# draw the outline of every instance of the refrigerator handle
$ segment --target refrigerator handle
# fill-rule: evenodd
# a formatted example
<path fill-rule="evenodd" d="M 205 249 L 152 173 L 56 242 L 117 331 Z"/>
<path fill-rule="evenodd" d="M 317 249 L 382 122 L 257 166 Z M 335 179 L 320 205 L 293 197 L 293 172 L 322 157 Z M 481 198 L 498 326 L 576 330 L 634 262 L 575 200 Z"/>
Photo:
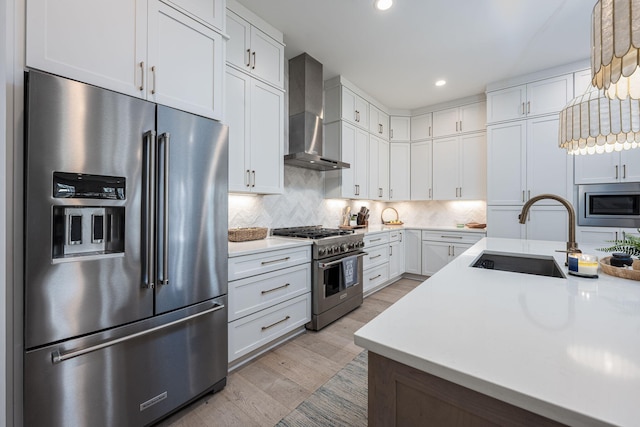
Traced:
<path fill-rule="evenodd" d="M 105 348 L 146 335 L 150 334 L 169 327 L 192 320 L 199 317 L 225 308 L 225 305 L 216 302 L 214 307 L 198 313 L 167 323 L 136 333 L 88 347 L 61 353 L 57 350 L 53 351 L 51 355 L 53 365 L 72 358 L 76 357 Z"/>
<path fill-rule="evenodd" d="M 155 273 L 154 258 L 155 250 L 155 217 L 154 213 L 155 199 L 155 148 L 156 132 L 152 130 L 144 134 L 145 165 L 146 171 L 145 177 L 146 181 L 144 204 L 143 226 L 145 238 L 144 248 L 145 250 L 144 287 L 152 289 L 155 287 L 154 279 Z"/>
<path fill-rule="evenodd" d="M 165 285 L 169 285 L 168 262 L 168 241 L 169 223 L 168 219 L 169 203 L 169 155 L 170 133 L 163 133 L 159 138 L 159 144 L 161 144 L 163 149 L 163 199 L 162 214 L 163 224 L 162 261 L 163 265 L 162 270 L 162 278 L 158 280 L 158 284 Z"/>

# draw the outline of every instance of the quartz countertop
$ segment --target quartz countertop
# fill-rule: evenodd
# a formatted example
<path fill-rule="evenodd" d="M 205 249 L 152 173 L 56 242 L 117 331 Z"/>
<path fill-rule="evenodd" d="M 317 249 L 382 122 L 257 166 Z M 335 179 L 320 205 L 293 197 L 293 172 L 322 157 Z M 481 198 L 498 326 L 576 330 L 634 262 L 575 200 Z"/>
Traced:
<path fill-rule="evenodd" d="M 469 267 L 484 250 L 512 253 L 553 256 L 566 275 L 565 254 L 556 251 L 565 249 L 565 243 L 514 239 L 484 238 L 437 273 L 355 333 L 355 343 L 375 353 L 544 416 L 571 425 L 639 425 L 640 411 L 640 282 L 609 276 L 600 271 L 598 280 L 569 276 L 565 279 Z M 583 245 L 582 251 L 603 257 L 608 255 Z"/>
<path fill-rule="evenodd" d="M 307 246 L 311 245 L 313 241 L 309 239 L 303 239 L 279 237 L 270 236 L 265 239 L 241 242 L 228 242 L 228 257 L 233 257 L 264 252 L 273 250 L 284 249 Z"/>
<path fill-rule="evenodd" d="M 418 225 L 420 226 L 406 224 L 398 225 L 374 224 L 376 225 L 369 225 L 367 228 L 355 229 L 355 232 L 364 234 L 406 229 L 413 229 L 429 231 L 468 232 L 475 233 L 486 234 L 486 228 L 481 229 L 467 228 L 469 227 L 459 228 L 452 226 L 430 226 Z"/>

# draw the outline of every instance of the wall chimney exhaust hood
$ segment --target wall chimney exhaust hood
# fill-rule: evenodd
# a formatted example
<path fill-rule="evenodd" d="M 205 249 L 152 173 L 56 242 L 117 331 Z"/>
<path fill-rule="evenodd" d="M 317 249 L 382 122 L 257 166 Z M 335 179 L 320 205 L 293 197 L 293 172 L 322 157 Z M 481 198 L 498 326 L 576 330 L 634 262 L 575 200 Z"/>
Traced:
<path fill-rule="evenodd" d="M 322 64 L 307 54 L 303 53 L 289 61 L 289 154 L 285 155 L 284 162 L 289 165 L 322 171 L 349 168 L 350 164 L 337 160 L 329 159 L 322 157 L 323 145 L 323 79 Z"/>

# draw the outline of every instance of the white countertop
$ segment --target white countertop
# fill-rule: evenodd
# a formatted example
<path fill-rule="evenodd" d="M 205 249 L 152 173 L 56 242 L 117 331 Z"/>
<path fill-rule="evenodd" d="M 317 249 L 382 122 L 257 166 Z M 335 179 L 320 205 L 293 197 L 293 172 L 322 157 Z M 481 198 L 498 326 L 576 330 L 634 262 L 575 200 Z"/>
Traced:
<path fill-rule="evenodd" d="M 466 227 L 462 228 L 458 228 L 454 226 L 420 226 L 404 224 L 402 225 L 393 225 L 378 224 L 374 225 L 369 225 L 368 227 L 354 230 L 358 233 L 364 233 L 364 234 L 406 229 L 413 229 L 429 231 L 467 232 L 474 233 L 486 234 L 486 229 L 475 229 Z"/>
<path fill-rule="evenodd" d="M 565 254 L 553 252 L 564 249 L 566 243 L 490 238 L 484 238 L 414 290 L 355 333 L 355 343 L 373 352 L 539 414 L 570 425 L 640 425 L 640 282 L 613 277 L 600 272 L 599 279 L 578 278 L 573 276 L 562 279 L 469 267 L 484 249 L 512 253 L 552 255 L 566 273 Z M 582 244 L 584 253 L 608 256 Z"/>
<path fill-rule="evenodd" d="M 274 250 L 313 245 L 313 240 L 278 237 L 271 236 L 264 239 L 242 242 L 228 242 L 228 257 L 233 257 L 270 251 Z"/>

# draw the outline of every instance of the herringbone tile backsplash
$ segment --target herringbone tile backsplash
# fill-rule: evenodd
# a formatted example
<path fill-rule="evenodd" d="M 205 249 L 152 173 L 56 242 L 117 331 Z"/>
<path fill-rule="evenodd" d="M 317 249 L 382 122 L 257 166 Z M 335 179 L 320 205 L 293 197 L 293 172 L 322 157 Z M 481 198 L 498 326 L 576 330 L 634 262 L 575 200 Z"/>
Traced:
<path fill-rule="evenodd" d="M 346 206 L 351 206 L 353 212 L 357 212 L 361 206 L 367 206 L 370 210 L 369 225 L 381 224 L 381 212 L 388 207 L 393 207 L 398 211 L 399 217 L 405 224 L 415 226 L 453 226 L 457 223 L 476 222 L 486 222 L 486 203 L 482 201 L 419 201 L 390 203 L 352 200 L 324 199 L 324 173 L 313 170 L 289 166 L 285 166 L 284 177 L 284 193 L 280 195 L 251 196 L 229 195 L 229 228 L 257 226 L 272 228 L 312 225 L 322 225 L 326 227 L 336 227 L 340 225 L 342 209 Z"/>

